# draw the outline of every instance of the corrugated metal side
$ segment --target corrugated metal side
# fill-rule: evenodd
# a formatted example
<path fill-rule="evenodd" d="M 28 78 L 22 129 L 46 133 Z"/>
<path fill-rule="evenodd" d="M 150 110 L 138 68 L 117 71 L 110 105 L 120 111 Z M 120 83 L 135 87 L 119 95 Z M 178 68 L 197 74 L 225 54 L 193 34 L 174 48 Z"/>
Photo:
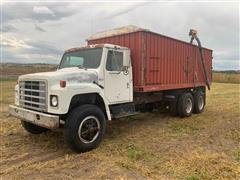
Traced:
<path fill-rule="evenodd" d="M 201 66 L 201 63 L 199 51 L 197 47 L 177 41 L 173 39 L 161 36 L 151 33 L 146 33 L 147 38 L 146 43 L 147 48 L 145 52 L 146 53 L 145 68 L 145 85 L 174 85 L 179 84 L 194 83 L 194 74 L 195 70 L 198 70 L 197 76 L 200 76 L 200 82 L 204 82 L 202 74 L 199 70 L 199 66 Z M 204 56 L 208 55 L 207 54 L 206 49 L 204 49 Z"/>
<path fill-rule="evenodd" d="M 199 50 L 197 47 L 185 42 L 181 41 L 165 36 L 150 32 L 142 31 L 143 32 L 138 32 L 126 34 L 89 41 L 88 44 L 109 43 L 127 47 L 131 48 L 132 58 L 133 74 L 134 86 L 134 90 L 140 92 L 145 92 L 165 90 L 172 89 L 185 88 L 205 85 L 205 80 L 202 67 Z M 211 70 L 212 64 L 212 51 L 208 49 L 203 49 L 204 57 L 210 81 L 211 83 L 212 77 Z"/>

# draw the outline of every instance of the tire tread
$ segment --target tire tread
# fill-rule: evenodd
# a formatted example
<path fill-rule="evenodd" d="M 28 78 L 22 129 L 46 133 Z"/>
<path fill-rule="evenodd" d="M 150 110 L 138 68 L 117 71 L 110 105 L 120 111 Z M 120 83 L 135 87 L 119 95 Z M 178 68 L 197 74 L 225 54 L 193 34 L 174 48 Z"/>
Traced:
<path fill-rule="evenodd" d="M 103 137 L 105 130 L 106 123 L 104 114 L 103 113 L 100 108 L 94 105 L 88 104 L 86 105 L 82 105 L 75 108 L 70 112 L 65 124 L 64 137 L 66 142 L 70 147 L 72 149 L 77 152 L 86 152 L 91 150 L 97 148 L 101 141 Z M 85 116 L 91 115 L 90 113 L 97 115 L 101 124 L 101 129 L 100 133 L 98 137 L 94 142 L 87 144 L 81 142 L 78 136 L 78 128 L 80 124 L 81 120 L 83 120 Z"/>

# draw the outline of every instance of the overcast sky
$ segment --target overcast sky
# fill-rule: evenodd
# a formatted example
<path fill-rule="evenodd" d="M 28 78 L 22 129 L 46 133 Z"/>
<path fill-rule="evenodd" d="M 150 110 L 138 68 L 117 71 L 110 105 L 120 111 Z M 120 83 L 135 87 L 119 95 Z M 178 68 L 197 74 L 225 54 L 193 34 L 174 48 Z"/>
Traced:
<path fill-rule="evenodd" d="M 68 2 L 60 2 L 36 2 L 22 3 L 24 2 L 12 3 L 6 2 L 1 4 L 1 11 L 2 19 L 1 26 L 2 38 L 1 42 L 2 50 L 2 62 L 35 63 L 39 62 L 44 63 L 58 63 L 64 50 L 73 47 L 85 45 L 87 39 L 91 34 L 111 28 L 119 27 L 127 25 L 133 25 L 149 29 L 152 31 L 179 39 L 189 41 L 188 33 L 190 28 L 194 28 L 198 30 L 203 46 L 212 49 L 214 53 L 214 69 L 220 70 L 231 69 L 240 70 L 239 59 L 239 2 L 221 2 L 216 3 L 198 2 L 186 2 L 182 3 L 178 2 L 163 2 L 159 3 L 149 2 L 114 2 L 110 3 L 96 2 L 92 3 Z"/>

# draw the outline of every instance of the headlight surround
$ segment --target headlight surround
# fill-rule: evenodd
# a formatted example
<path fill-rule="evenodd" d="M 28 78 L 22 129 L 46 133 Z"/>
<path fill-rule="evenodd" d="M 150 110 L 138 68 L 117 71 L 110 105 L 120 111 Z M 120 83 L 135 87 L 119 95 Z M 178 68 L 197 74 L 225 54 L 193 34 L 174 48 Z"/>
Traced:
<path fill-rule="evenodd" d="M 58 96 L 56 95 L 50 95 L 50 105 L 53 107 L 57 107 L 58 105 Z"/>

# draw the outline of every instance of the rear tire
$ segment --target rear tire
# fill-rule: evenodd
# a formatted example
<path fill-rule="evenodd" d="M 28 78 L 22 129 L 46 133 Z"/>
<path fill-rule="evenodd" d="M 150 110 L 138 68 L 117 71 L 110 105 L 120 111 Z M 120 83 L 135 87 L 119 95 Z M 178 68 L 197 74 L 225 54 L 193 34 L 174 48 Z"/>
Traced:
<path fill-rule="evenodd" d="M 191 93 L 183 93 L 179 98 L 177 106 L 178 113 L 180 117 L 187 117 L 191 116 L 193 111 L 194 105 L 193 97 Z"/>
<path fill-rule="evenodd" d="M 40 134 L 49 130 L 49 129 L 41 127 L 36 125 L 22 120 L 21 123 L 23 128 L 28 132 L 32 134 Z"/>
<path fill-rule="evenodd" d="M 194 96 L 194 108 L 193 112 L 197 114 L 202 113 L 204 111 L 205 103 L 205 94 L 201 91 L 199 91 L 195 93 Z"/>
<path fill-rule="evenodd" d="M 82 105 L 72 110 L 67 118 L 65 125 L 64 137 L 66 142 L 74 151 L 79 152 L 85 152 L 89 151 L 98 147 L 102 140 L 104 135 L 106 126 L 106 122 L 105 117 L 101 109 L 94 105 Z"/>

